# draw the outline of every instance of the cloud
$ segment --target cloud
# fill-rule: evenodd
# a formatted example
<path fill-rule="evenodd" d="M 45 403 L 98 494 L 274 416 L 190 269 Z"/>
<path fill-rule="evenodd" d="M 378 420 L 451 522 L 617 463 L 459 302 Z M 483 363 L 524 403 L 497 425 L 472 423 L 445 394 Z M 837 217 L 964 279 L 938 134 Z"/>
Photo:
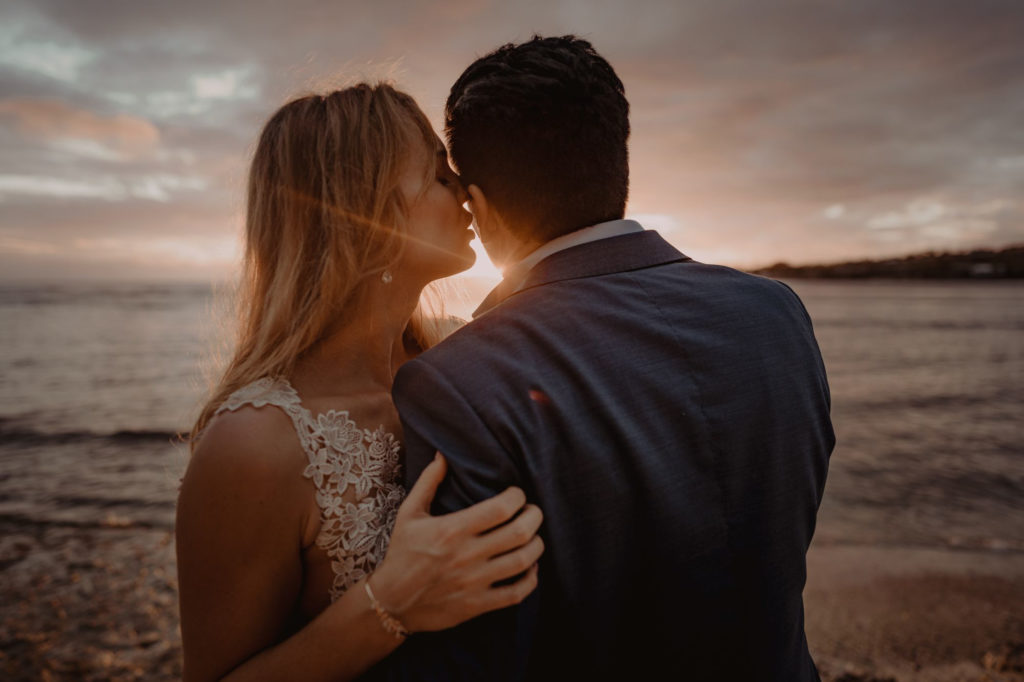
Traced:
<path fill-rule="evenodd" d="M 59 250 L 53 244 L 25 239 L 0 236 L 0 253 L 4 253 L 16 256 L 31 256 L 50 255 L 55 253 Z"/>
<path fill-rule="evenodd" d="M 47 140 L 74 140 L 87 141 L 108 146 L 122 156 L 131 157 L 152 151 L 160 142 L 160 131 L 149 121 L 139 117 L 122 114 L 104 116 L 72 107 L 66 103 L 55 99 L 23 98 L 14 97 L 0 100 L 0 120 L 12 120 L 19 130 L 26 135 Z"/>
<path fill-rule="evenodd" d="M 31 73 L 39 74 L 48 78 L 66 82 L 73 82 L 83 67 L 95 58 L 97 52 L 79 45 L 70 44 L 66 41 L 58 41 L 55 36 L 40 37 L 47 29 L 47 25 L 36 17 L 30 16 L 12 17 L 0 25 L 0 65 Z"/>
<path fill-rule="evenodd" d="M 822 215 L 826 218 L 832 220 L 836 220 L 842 217 L 845 212 L 845 206 L 841 204 L 834 204 L 827 207 L 822 211 Z"/>
<path fill-rule="evenodd" d="M 0 175 L 0 200 L 10 195 L 48 197 L 56 199 L 98 199 L 108 201 L 114 201 L 125 198 L 128 194 L 126 188 L 115 179 L 110 177 L 87 180 L 73 180 L 54 177 L 19 175 Z"/>
<path fill-rule="evenodd" d="M 236 239 L 248 156 L 263 122 L 291 95 L 313 88 L 329 88 L 362 77 L 390 77 L 415 96 L 436 125 L 450 84 L 474 58 L 507 41 L 572 32 L 589 38 L 623 78 L 632 107 L 630 212 L 663 230 L 684 252 L 700 259 L 755 266 L 779 260 L 797 262 L 891 255 L 950 246 L 995 246 L 1024 241 L 1024 206 L 1016 197 L 1024 183 L 1024 77 L 1024 6 L 1018 0 L 931 0 L 924 2 L 809 0 L 639 0 L 634 4 L 584 0 L 527 0 L 510 4 L 485 0 L 398 0 L 374 5 L 353 0 L 295 0 L 287 6 L 238 0 L 143 3 L 126 0 L 9 0 L 0 11 L 0 238 L 27 241 L 175 239 L 204 248 L 203 234 Z M 0 239 L 0 254 L 14 248 Z"/>
<path fill-rule="evenodd" d="M 223 70 L 217 73 L 196 75 L 191 78 L 195 96 L 200 99 L 225 100 L 240 98 L 250 99 L 258 95 L 259 89 L 252 85 L 246 85 L 244 82 L 247 78 L 250 69 L 242 68 Z"/>
<path fill-rule="evenodd" d="M 944 217 L 947 213 L 946 207 L 941 203 L 924 199 L 919 199 L 910 203 L 902 210 L 875 216 L 867 221 L 867 227 L 874 229 L 887 229 L 913 227 L 927 225 Z"/>
<path fill-rule="evenodd" d="M 55 242 L 0 237 L 0 279 L 31 279 L 72 276 L 94 279 L 169 280 L 196 279 L 208 281 L 222 279 L 239 259 L 238 242 L 221 234 L 185 242 L 169 237 L 135 236 L 128 238 L 86 238 Z"/>

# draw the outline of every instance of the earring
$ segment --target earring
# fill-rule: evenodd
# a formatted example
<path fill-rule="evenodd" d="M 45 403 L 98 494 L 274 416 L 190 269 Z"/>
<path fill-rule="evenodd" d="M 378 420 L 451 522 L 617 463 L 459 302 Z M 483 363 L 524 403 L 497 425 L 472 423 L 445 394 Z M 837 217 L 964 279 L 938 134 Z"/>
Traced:
<path fill-rule="evenodd" d="M 388 284 L 392 282 L 393 278 L 392 274 L 389 269 L 385 269 L 381 275 L 381 280 L 384 284 Z"/>

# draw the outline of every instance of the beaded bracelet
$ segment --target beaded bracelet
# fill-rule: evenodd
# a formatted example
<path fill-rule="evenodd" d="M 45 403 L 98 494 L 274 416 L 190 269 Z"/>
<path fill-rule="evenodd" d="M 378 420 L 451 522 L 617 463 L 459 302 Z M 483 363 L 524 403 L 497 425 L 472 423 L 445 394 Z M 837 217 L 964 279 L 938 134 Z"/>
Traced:
<path fill-rule="evenodd" d="M 383 628 L 390 634 L 400 640 L 404 640 L 408 636 L 409 632 L 398 619 L 388 612 L 379 602 L 374 595 L 367 579 L 364 583 L 364 587 L 373 609 L 377 615 Z"/>

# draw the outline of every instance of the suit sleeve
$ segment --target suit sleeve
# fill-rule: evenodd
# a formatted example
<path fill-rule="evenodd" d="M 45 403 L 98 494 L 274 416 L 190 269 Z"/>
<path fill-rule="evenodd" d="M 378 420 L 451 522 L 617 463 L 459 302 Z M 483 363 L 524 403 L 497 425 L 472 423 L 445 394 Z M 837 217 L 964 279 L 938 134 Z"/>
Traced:
<path fill-rule="evenodd" d="M 805 328 L 805 332 L 812 346 L 820 383 L 827 407 L 831 410 L 831 395 L 828 383 L 824 364 L 816 338 L 813 327 L 813 322 L 803 302 L 795 291 L 791 286 L 780 280 L 773 280 L 784 287 L 789 293 L 794 304 L 800 312 L 806 324 Z"/>
<path fill-rule="evenodd" d="M 395 378 L 393 397 L 402 421 L 405 452 L 406 485 L 411 486 L 439 449 L 447 458 L 449 471 L 435 498 L 433 513 L 440 514 L 456 511 L 488 498 L 513 485 L 522 485 L 518 467 L 471 402 L 455 388 L 444 373 L 422 359 L 406 362 Z M 539 588 L 520 605 L 484 615 L 444 632 L 414 634 L 393 654 L 372 670 L 368 678 L 384 680 L 520 680 L 525 678 L 539 602 Z"/>

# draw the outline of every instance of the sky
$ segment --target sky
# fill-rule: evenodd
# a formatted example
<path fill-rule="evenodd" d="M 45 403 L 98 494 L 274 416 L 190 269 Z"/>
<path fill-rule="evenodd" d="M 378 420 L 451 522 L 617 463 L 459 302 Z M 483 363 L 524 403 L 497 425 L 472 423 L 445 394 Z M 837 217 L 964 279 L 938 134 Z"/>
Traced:
<path fill-rule="evenodd" d="M 589 39 L 619 73 L 631 105 L 631 189 L 627 214 L 660 231 L 684 253 L 699 260 L 749 268 L 784 261 L 796 264 L 894 256 L 929 250 L 956 250 L 1024 243 L 1024 2 L 1009 0 L 697 0 L 609 2 L 600 0 L 262 1 L 6 0 L 0 9 L 0 278 L 218 279 L 230 276 L 239 259 L 247 162 L 263 122 L 291 96 L 387 77 L 416 98 L 439 130 L 447 89 L 473 59 L 506 42 L 570 33 Z"/>

